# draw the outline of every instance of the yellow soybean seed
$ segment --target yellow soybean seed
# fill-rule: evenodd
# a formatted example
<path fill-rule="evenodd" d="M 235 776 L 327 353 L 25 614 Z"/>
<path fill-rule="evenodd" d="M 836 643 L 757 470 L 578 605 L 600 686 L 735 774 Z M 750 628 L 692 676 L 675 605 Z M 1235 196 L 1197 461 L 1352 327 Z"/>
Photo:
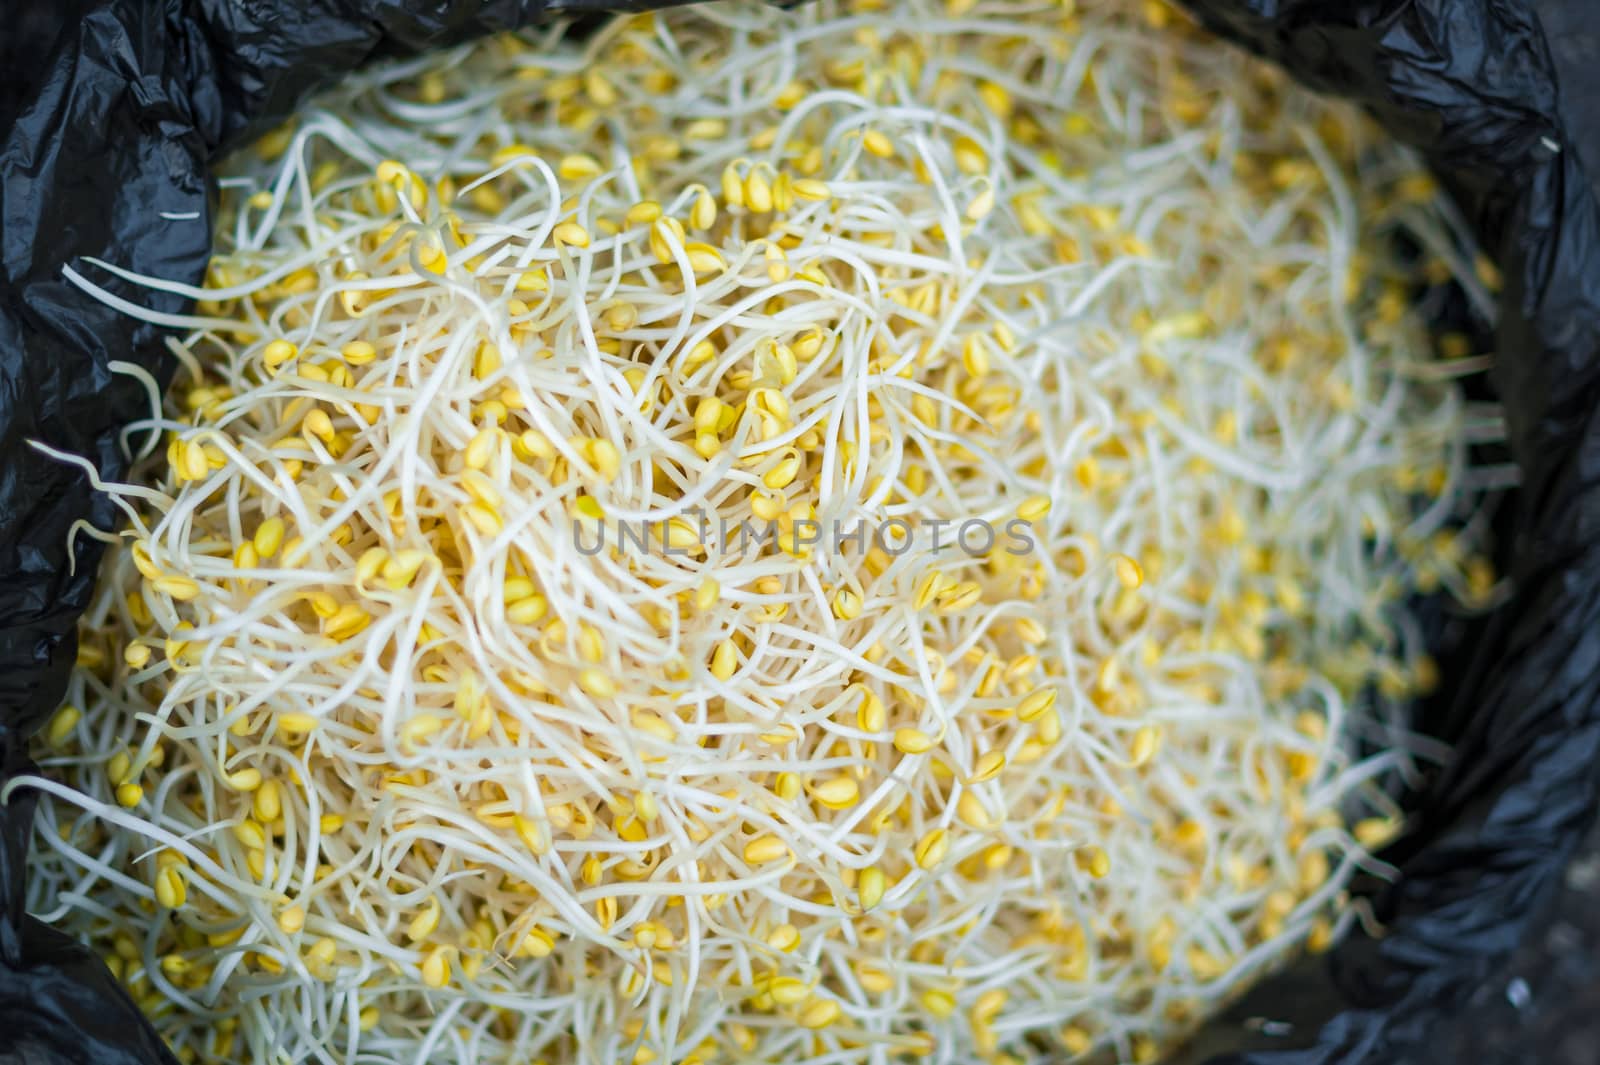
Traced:
<path fill-rule="evenodd" d="M 183 906 L 187 897 L 186 885 L 182 875 L 180 866 L 173 864 L 163 868 L 158 872 L 155 883 L 155 894 L 157 902 L 165 909 L 177 909 Z"/>
<path fill-rule="evenodd" d="M 1184 820 L 1177 825 L 1172 834 L 1173 841 L 1186 850 L 1197 852 L 1203 850 L 1206 839 L 1206 831 L 1204 826 L 1195 820 Z"/>
<path fill-rule="evenodd" d="M 1106 852 L 1100 847 L 1091 845 L 1078 851 L 1076 858 L 1076 863 L 1080 869 L 1095 879 L 1101 879 L 1110 873 L 1110 860 Z"/>
<path fill-rule="evenodd" d="M 813 1030 L 828 1027 L 837 1021 L 842 1011 L 839 1003 L 833 1000 L 819 998 L 814 1000 L 801 1011 L 798 1020 L 802 1027 Z"/>
<path fill-rule="evenodd" d="M 265 780 L 254 792 L 253 808 L 257 819 L 266 824 L 276 820 L 282 812 L 281 787 L 276 780 Z"/>
<path fill-rule="evenodd" d="M 1048 515 L 1052 506 L 1052 502 L 1049 496 L 1042 494 L 1036 494 L 1024 499 L 1018 506 L 1016 511 L 1018 518 L 1026 522 L 1035 522 Z"/>
<path fill-rule="evenodd" d="M 549 276 L 546 268 L 540 268 L 536 270 L 524 271 L 518 275 L 515 285 L 515 291 L 529 293 L 545 292 L 549 290 Z M 495 356 L 498 364 L 499 353 L 496 347 Z M 494 347 L 486 342 L 485 347 Z M 484 374 L 474 374 L 481 378 Z"/>
<path fill-rule="evenodd" d="M 603 172 L 602 164 L 592 156 L 582 153 L 574 153 L 563 157 L 557 164 L 557 174 L 563 181 L 574 182 L 592 179 Z"/>
<path fill-rule="evenodd" d="M 994 1019 L 1004 1007 L 1009 997 L 1008 992 L 1002 988 L 995 988 L 981 994 L 972 1006 L 971 1014 L 976 1022 L 985 1023 Z"/>
<path fill-rule="evenodd" d="M 856 978 L 864 990 L 873 994 L 881 994 L 890 990 L 896 985 L 893 976 L 885 970 L 866 962 L 857 962 L 854 967 Z"/>
<path fill-rule="evenodd" d="M 775 928 L 768 936 L 766 941 L 768 945 L 775 949 L 786 953 L 794 951 L 801 944 L 801 937 L 797 928 L 793 924 L 785 923 Z"/>
<path fill-rule="evenodd" d="M 419 942 L 429 937 L 439 926 L 441 915 L 441 907 L 437 899 L 430 898 L 423 908 L 408 924 L 406 933 L 411 942 Z"/>
<path fill-rule="evenodd" d="M 178 445 L 177 451 L 178 459 L 176 466 L 183 479 L 190 480 L 200 480 L 206 477 L 209 471 L 209 462 L 203 446 L 199 442 L 191 440 Z"/>
<path fill-rule="evenodd" d="M 708 339 L 698 342 L 687 351 L 684 357 L 683 372 L 688 373 L 716 358 L 719 353 L 715 343 Z"/>
<path fill-rule="evenodd" d="M 607 672 L 596 668 L 589 668 L 580 672 L 578 679 L 579 687 L 588 694 L 597 698 L 610 698 L 617 694 L 618 688 L 615 682 Z"/>
<path fill-rule="evenodd" d="M 744 207 L 744 185 L 736 164 L 730 163 L 723 169 L 720 180 L 722 196 L 725 203 L 730 207 Z"/>
<path fill-rule="evenodd" d="M 887 159 L 893 157 L 895 153 L 894 145 L 887 135 L 878 130 L 873 129 L 867 131 L 862 138 L 863 148 L 869 153 L 880 158 Z"/>
<path fill-rule="evenodd" d="M 730 638 L 719 643 L 712 655 L 710 669 L 714 677 L 722 681 L 727 681 L 733 676 L 738 666 L 738 660 L 737 649 Z"/>
<path fill-rule="evenodd" d="M 775 747 L 784 747 L 795 741 L 798 737 L 798 730 L 792 726 L 780 724 L 771 730 L 766 732 L 760 733 L 758 737 L 764 742 Z"/>
<path fill-rule="evenodd" d="M 283 543 L 286 530 L 284 520 L 276 516 L 263 520 L 256 530 L 252 540 L 255 550 L 262 559 L 269 559 L 275 556 Z"/>
<path fill-rule="evenodd" d="M 887 711 L 882 699 L 875 693 L 870 690 L 865 690 L 857 710 L 857 724 L 862 731 L 870 733 L 881 733 L 887 724 Z"/>
<path fill-rule="evenodd" d="M 953 584 L 952 580 L 936 570 L 931 570 L 919 579 L 914 589 L 912 603 L 914 608 L 920 610 L 927 608 L 941 592 Z"/>
<path fill-rule="evenodd" d="M 972 772 L 968 779 L 969 785 L 984 782 L 994 778 L 1000 773 L 1006 764 L 1006 756 L 998 751 L 988 751 L 975 760 Z"/>
<path fill-rule="evenodd" d="M 725 405 L 715 396 L 708 396 L 700 399 L 695 407 L 694 420 L 695 430 L 700 433 L 716 433 L 719 428 L 723 410 Z"/>
<path fill-rule="evenodd" d="M 787 771 L 778 774 L 777 780 L 772 790 L 783 801 L 792 801 L 798 798 L 802 791 L 802 782 L 799 774 L 791 771 Z"/>
<path fill-rule="evenodd" d="M 346 640 L 360 632 L 373 620 L 373 616 L 354 603 L 346 603 L 323 622 L 322 633 L 332 640 Z"/>
<path fill-rule="evenodd" d="M 1318 917 L 1313 922 L 1306 941 L 1307 949 L 1313 953 L 1325 953 L 1333 944 L 1333 926 L 1326 917 Z"/>
<path fill-rule="evenodd" d="M 137 569 L 146 579 L 155 580 L 161 576 L 162 571 L 151 561 L 147 542 L 142 540 L 133 542 L 130 548 L 130 555 Z"/>
<path fill-rule="evenodd" d="M 1013 623 L 1013 630 L 1019 639 L 1030 645 L 1037 645 L 1045 642 L 1048 638 L 1048 632 L 1040 622 L 1030 617 L 1019 617 Z"/>
<path fill-rule="evenodd" d="M 129 808 L 136 806 L 142 800 L 144 793 L 143 788 L 137 783 L 127 782 L 116 787 L 115 796 L 119 805 Z"/>
<path fill-rule="evenodd" d="M 555 939 L 551 932 L 536 926 L 527 931 L 517 951 L 524 956 L 532 958 L 541 958 L 549 956 L 554 951 Z"/>
<path fill-rule="evenodd" d="M 661 204 L 653 200 L 643 200 L 631 205 L 625 215 L 625 221 L 631 225 L 646 225 L 652 223 L 661 217 L 663 212 Z"/>
<path fill-rule="evenodd" d="M 1032 723 L 1042 717 L 1054 707 L 1058 697 L 1057 689 L 1053 687 L 1039 689 L 1023 699 L 1016 708 L 1016 715 L 1019 720 Z"/>
<path fill-rule="evenodd" d="M 859 785 L 853 777 L 840 775 L 827 780 L 813 786 L 810 793 L 817 803 L 831 809 L 843 809 L 853 805 L 859 800 Z"/>
<path fill-rule="evenodd" d="M 1077 1055 L 1086 1054 L 1094 1045 L 1093 1037 L 1084 1029 L 1076 1025 L 1068 1025 L 1061 1031 L 1061 1039 L 1064 1047 L 1071 1054 Z"/>
<path fill-rule="evenodd" d="M 396 590 L 404 587 L 413 579 L 423 566 L 432 556 L 423 551 L 414 549 L 397 552 L 383 566 L 381 575 L 389 588 Z"/>
<path fill-rule="evenodd" d="M 796 1005 L 810 996 L 810 989 L 803 981 L 789 977 L 779 977 L 766 986 L 766 993 L 770 995 L 774 1003 L 781 1006 Z"/>
<path fill-rule="evenodd" d="M 421 969 L 421 978 L 428 987 L 436 989 L 443 988 L 450 981 L 450 972 L 447 946 L 437 946 L 425 956 Z"/>
<path fill-rule="evenodd" d="M 514 439 L 513 446 L 519 457 L 525 460 L 554 458 L 556 450 L 546 435 L 535 429 L 527 429 Z"/>
<path fill-rule="evenodd" d="M 968 221 L 978 222 L 993 212 L 996 202 L 995 188 L 991 185 L 984 188 L 982 192 L 969 203 L 964 213 Z"/>
<path fill-rule="evenodd" d="M 642 709 L 633 711 L 631 719 L 634 728 L 664 742 L 672 742 L 676 737 L 676 733 L 672 725 L 656 713 Z"/>
<path fill-rule="evenodd" d="M 266 845 L 267 839 L 264 829 L 260 823 L 254 820 L 246 819 L 234 825 L 231 830 L 234 837 L 250 851 L 263 851 Z"/>
<path fill-rule="evenodd" d="M 608 108 L 616 104 L 619 98 L 617 90 L 598 67 L 591 67 L 585 71 L 582 80 L 583 90 L 598 107 Z"/>
<path fill-rule="evenodd" d="M 660 923 L 652 921 L 644 921 L 634 930 L 633 941 L 635 946 L 645 950 L 660 949 L 664 950 L 671 949 L 674 944 L 674 939 L 670 930 Z"/>
<path fill-rule="evenodd" d="M 571 246 L 581 248 L 588 248 L 590 244 L 590 236 L 587 230 L 577 222 L 569 221 L 556 226 L 552 235 L 553 239 L 558 246 Z"/>
<path fill-rule="evenodd" d="M 638 322 L 638 311 L 636 305 L 626 302 L 620 302 L 607 309 L 604 316 L 605 323 L 610 332 L 614 334 L 619 334 L 633 328 Z"/>
<path fill-rule="evenodd" d="M 190 578 L 174 575 L 165 575 L 151 583 L 154 589 L 176 600 L 183 601 L 193 600 L 198 597 L 200 590 L 199 584 Z"/>
<path fill-rule="evenodd" d="M 586 622 L 580 622 L 576 639 L 576 645 L 580 656 L 587 662 L 597 663 L 603 660 L 605 656 L 605 643 L 598 630 Z"/>
<path fill-rule="evenodd" d="M 685 250 L 691 269 L 697 276 L 717 273 L 725 268 L 726 263 L 720 251 L 709 245 L 702 243 L 694 243 L 686 246 Z"/>
<path fill-rule="evenodd" d="M 298 347 L 290 341 L 280 339 L 269 342 L 262 350 L 262 356 L 263 364 L 269 368 L 276 368 L 297 357 L 299 353 Z"/>
<path fill-rule="evenodd" d="M 365 365 L 375 360 L 377 356 L 377 349 L 373 344 L 367 341 L 350 341 L 340 348 L 340 354 L 344 361 L 355 366 Z"/>
<path fill-rule="evenodd" d="M 335 431 L 331 418 L 326 411 L 320 408 L 314 408 L 306 414 L 302 421 L 302 433 L 308 437 L 313 437 L 326 443 L 331 441 L 335 435 Z"/>
<path fill-rule="evenodd" d="M 362 585 L 377 576 L 388 557 L 388 553 L 382 546 L 366 549 L 358 559 L 356 569 L 356 580 L 358 585 Z"/>
<path fill-rule="evenodd" d="M 982 596 L 982 588 L 977 582 L 967 581 L 955 584 L 940 594 L 937 600 L 936 608 L 940 613 L 952 614 L 961 612 L 976 604 Z"/>
<path fill-rule="evenodd" d="M 783 513 L 781 496 L 777 494 L 765 494 L 757 490 L 750 494 L 750 499 L 752 511 L 757 517 L 767 521 L 777 521 Z"/>
<path fill-rule="evenodd" d="M 486 467 L 493 455 L 496 439 L 494 431 L 490 429 L 482 429 L 468 443 L 464 456 L 466 466 L 471 469 L 480 470 Z"/>
<path fill-rule="evenodd" d="M 715 224 L 718 212 L 715 200 L 708 191 L 702 189 L 699 193 L 690 214 L 690 223 L 694 228 L 703 230 L 711 228 Z"/>
<path fill-rule="evenodd" d="M 1160 744 L 1161 732 L 1157 726 L 1144 726 L 1135 731 L 1130 746 L 1130 762 L 1132 766 L 1137 767 L 1147 764 L 1155 754 Z"/>
<path fill-rule="evenodd" d="M 1330 873 L 1330 863 L 1325 851 L 1317 849 L 1309 851 L 1301 858 L 1299 863 L 1300 885 L 1303 891 L 1308 893 L 1314 891 L 1326 882 Z"/>
<path fill-rule="evenodd" d="M 962 346 L 962 364 L 965 371 L 973 378 L 981 378 L 988 374 L 991 368 L 991 362 L 987 347 L 982 334 L 972 333 L 964 340 Z"/>
<path fill-rule="evenodd" d="M 304 926 L 306 914 L 302 906 L 294 905 L 281 912 L 277 920 L 278 927 L 287 934 L 294 934 L 300 931 Z"/>
<path fill-rule="evenodd" d="M 684 128 L 684 138 L 695 140 L 708 140 L 721 137 L 727 132 L 727 124 L 723 119 L 709 118 L 701 118 L 689 122 Z"/>
<path fill-rule="evenodd" d="M 1375 850 L 1384 846 L 1398 834 L 1401 824 L 1397 819 L 1385 817 L 1373 817 L 1356 822 L 1352 828 L 1352 833 L 1361 845 L 1370 850 Z"/>
<path fill-rule="evenodd" d="M 874 865 L 861 871 L 857 879 L 857 890 L 860 904 L 863 911 L 870 910 L 877 906 L 883 899 L 887 886 L 887 878 L 882 870 Z"/>
<path fill-rule="evenodd" d="M 1111 557 L 1114 573 L 1118 581 L 1123 587 L 1131 590 L 1139 588 L 1144 580 L 1143 570 L 1137 561 L 1126 555 L 1116 554 Z"/>
<path fill-rule="evenodd" d="M 779 490 L 788 486 L 795 480 L 801 465 L 801 456 L 795 451 L 783 459 L 763 476 L 762 481 L 767 488 L 774 490 Z"/>
<path fill-rule="evenodd" d="M 506 613 L 507 619 L 514 624 L 523 625 L 533 625 L 544 617 L 548 609 L 548 602 L 543 596 L 533 595 L 510 603 L 509 602 Z"/>
<path fill-rule="evenodd" d="M 263 782 L 262 775 L 258 768 L 248 767 L 232 773 L 226 777 L 226 781 L 232 789 L 244 792 L 249 792 L 257 790 Z"/>
<path fill-rule="evenodd" d="M 666 545 L 672 550 L 682 552 L 703 547 L 700 535 L 687 519 L 675 517 L 668 520 L 663 531 Z"/>
<path fill-rule="evenodd" d="M 67 705 L 60 708 L 52 717 L 46 732 L 47 741 L 53 748 L 62 746 L 80 721 L 82 716 L 81 711 L 75 706 Z"/>
<path fill-rule="evenodd" d="M 915 844 L 913 853 L 916 864 L 924 870 L 932 869 L 941 863 L 948 852 L 949 842 L 947 831 L 940 827 L 926 832 Z"/>
<path fill-rule="evenodd" d="M 743 847 L 743 858 L 750 864 L 764 864 L 787 859 L 792 856 L 788 846 L 778 837 L 766 835 L 750 841 Z"/>
<path fill-rule="evenodd" d="M 317 727 L 319 719 L 310 714 L 292 711 L 277 715 L 275 720 L 280 731 L 295 734 L 303 734 L 311 732 Z"/>
<path fill-rule="evenodd" d="M 498 535 L 503 529 L 503 521 L 495 509 L 480 503 L 473 503 L 459 508 L 459 512 L 464 520 L 485 537 Z"/>
<path fill-rule="evenodd" d="M 944 1019 L 950 1017 L 956 1009 L 956 1000 L 949 992 L 938 989 L 930 989 L 922 994 L 921 1000 L 925 1009 L 936 1018 Z"/>
<path fill-rule="evenodd" d="M 707 577 L 697 586 L 692 600 L 696 609 L 703 612 L 708 610 L 717 603 L 720 597 L 720 584 L 715 578 Z"/>
<path fill-rule="evenodd" d="M 995 822 L 976 794 L 969 790 L 963 792 L 957 802 L 957 816 L 965 823 L 974 828 L 981 830 L 991 827 Z"/>
<path fill-rule="evenodd" d="M 537 856 L 547 853 L 550 849 L 551 841 L 548 824 L 520 815 L 514 815 L 513 825 L 520 839 L 530 852 Z"/>
<path fill-rule="evenodd" d="M 773 208 L 773 203 L 771 185 L 758 168 L 751 171 L 744 183 L 743 197 L 744 205 L 750 210 L 757 213 L 770 212 Z"/>
<path fill-rule="evenodd" d="M 662 265 L 674 262 L 676 249 L 684 246 L 686 231 L 678 220 L 670 216 L 663 216 L 651 224 L 648 242 L 653 255 Z"/>
<path fill-rule="evenodd" d="M 825 182 L 810 178 L 801 178 L 792 182 L 791 187 L 795 195 L 801 199 L 812 201 L 825 201 L 831 197 L 831 190 Z"/>
<path fill-rule="evenodd" d="M 931 750 L 934 744 L 933 739 L 926 733 L 918 729 L 909 727 L 903 727 L 896 730 L 893 737 L 893 744 L 897 750 L 910 755 L 919 755 Z"/>

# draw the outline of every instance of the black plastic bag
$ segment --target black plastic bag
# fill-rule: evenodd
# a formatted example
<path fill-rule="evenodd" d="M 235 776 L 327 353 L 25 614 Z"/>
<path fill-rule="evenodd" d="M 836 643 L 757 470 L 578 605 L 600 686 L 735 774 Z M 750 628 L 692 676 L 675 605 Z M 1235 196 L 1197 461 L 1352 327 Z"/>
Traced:
<path fill-rule="evenodd" d="M 1517 587 L 1515 599 L 1473 629 L 1445 665 L 1446 685 L 1421 711 L 1421 728 L 1456 745 L 1456 758 L 1416 801 L 1409 833 L 1385 854 L 1403 870 L 1396 885 L 1366 884 L 1386 935 L 1350 937 L 1329 960 L 1309 957 L 1261 985 L 1200 1035 L 1181 1059 L 1231 1065 L 1349 1065 L 1403 1060 L 1510 952 L 1551 891 L 1600 800 L 1600 210 L 1560 118 L 1553 62 L 1535 15 L 1494 0 L 1185 0 L 1210 27 L 1278 61 L 1312 87 L 1360 100 L 1399 138 L 1419 147 L 1462 207 L 1505 276 L 1491 382 L 1504 403 L 1523 483 L 1500 554 Z M 223 152 L 287 113 L 308 93 L 370 59 L 408 54 L 557 15 L 662 5 L 533 0 L 26 0 L 13 25 L 34 27 L 0 42 L 0 71 L 38 75 L 30 92 L 0 91 L 0 603 L 0 782 L 31 769 L 25 742 L 58 702 L 75 654 L 74 622 L 89 599 L 100 545 L 80 536 L 69 572 L 69 539 L 75 521 L 114 528 L 113 509 L 80 472 L 37 453 L 28 439 L 92 457 L 107 479 L 124 473 L 116 434 L 148 401 L 110 362 L 135 361 L 166 383 L 173 371 L 159 329 L 121 316 L 65 281 L 61 267 L 93 255 L 142 273 L 198 283 L 207 262 L 213 213 L 206 168 Z M 0 813 L 0 1062 L 124 1065 L 173 1061 L 120 986 L 92 953 L 24 914 L 23 892 L 32 798 L 19 792 Z M 185 300 L 142 290 L 138 301 L 161 312 L 182 313 Z M 48 7 L 58 20 L 27 20 Z M 161 214 L 197 216 L 178 225 Z"/>

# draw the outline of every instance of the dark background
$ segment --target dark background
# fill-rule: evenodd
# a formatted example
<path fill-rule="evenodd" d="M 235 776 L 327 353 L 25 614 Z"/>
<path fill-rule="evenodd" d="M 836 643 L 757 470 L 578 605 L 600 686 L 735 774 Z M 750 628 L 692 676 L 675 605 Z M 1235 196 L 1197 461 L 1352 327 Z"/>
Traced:
<path fill-rule="evenodd" d="M 1597 830 L 1580 850 L 1567 874 L 1565 887 L 1547 924 L 1535 930 L 1503 974 L 1482 989 L 1457 1022 L 1439 1033 L 1436 1062 L 1450 1065 L 1600 1065 L 1600 834 Z M 1595 0 L 1535 0 L 1531 5 L 1541 17 L 1556 61 L 1566 128 L 1578 143 L 1564 147 L 1579 153 L 1596 194 L 1600 197 L 1600 3 Z"/>
<path fill-rule="evenodd" d="M 1596 831 L 1567 872 L 1565 886 L 1548 920 L 1534 932 L 1509 966 L 1480 992 L 1458 1020 L 1440 1031 L 1431 1062 L 1452 1065 L 1600 1065 L 1600 833 Z M 1600 197 L 1600 0 L 1532 0 L 1544 24 L 1558 68 L 1566 128 L 1577 141 L 1563 149 L 1578 151 Z M 61 26 L 73 25 L 84 0 L 0 0 L 0 128 L 7 126 Z"/>

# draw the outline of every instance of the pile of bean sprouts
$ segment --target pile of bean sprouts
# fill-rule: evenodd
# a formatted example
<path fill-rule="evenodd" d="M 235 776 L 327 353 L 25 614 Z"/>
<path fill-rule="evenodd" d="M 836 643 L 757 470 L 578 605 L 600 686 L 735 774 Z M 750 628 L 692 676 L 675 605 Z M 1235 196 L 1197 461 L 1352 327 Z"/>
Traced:
<path fill-rule="evenodd" d="M 1452 280 L 1485 308 L 1493 282 L 1415 162 L 1346 107 L 1315 98 L 1153 5 L 1120 0 L 823 0 L 789 12 L 737 2 L 618 19 L 585 37 L 557 27 L 363 72 L 236 160 L 222 181 L 224 219 L 206 287 L 133 279 L 199 298 L 193 316 L 160 317 L 101 288 L 116 263 L 78 264 L 70 278 L 131 314 L 178 327 L 179 378 L 158 413 L 127 431 L 134 483 L 109 486 L 127 513 L 87 618 L 69 700 L 40 739 L 40 806 L 29 908 L 95 946 L 184 1062 L 797 1063 L 1148 1061 L 1303 944 L 1321 950 L 1361 914 L 1344 889 L 1401 820 L 1391 792 L 1441 751 L 1404 730 L 1407 703 L 1438 680 L 1409 601 L 1435 591 L 1477 609 L 1501 592 L 1484 557 L 1486 503 L 1507 473 L 1467 461 L 1502 425 L 1458 384 L 1484 360 L 1422 328 L 1412 301 Z"/>

